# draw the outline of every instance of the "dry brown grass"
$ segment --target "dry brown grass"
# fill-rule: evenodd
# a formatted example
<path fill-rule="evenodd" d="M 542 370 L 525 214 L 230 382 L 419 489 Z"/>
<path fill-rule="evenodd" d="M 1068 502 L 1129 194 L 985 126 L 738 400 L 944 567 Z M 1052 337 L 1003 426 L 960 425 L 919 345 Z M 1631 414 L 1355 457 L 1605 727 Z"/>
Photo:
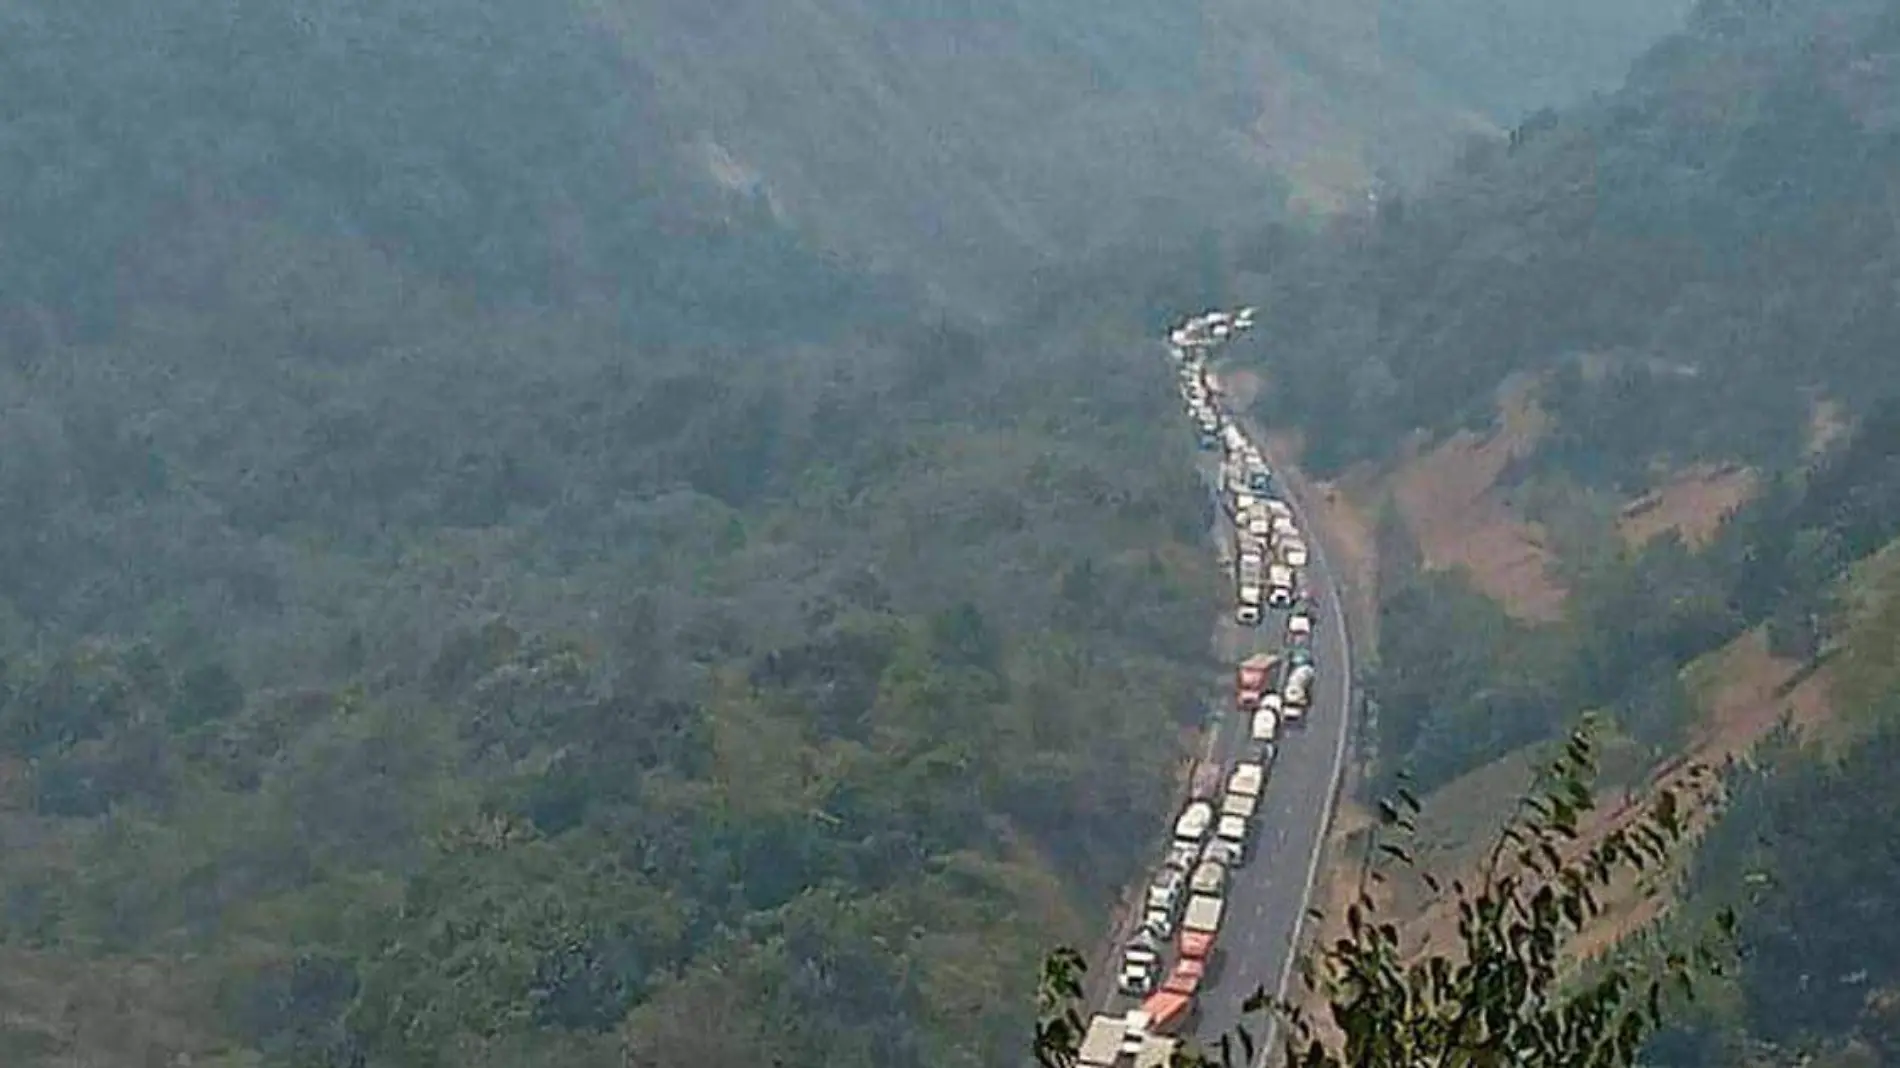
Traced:
<path fill-rule="evenodd" d="M 1637 547 L 1662 533 L 1674 530 L 1691 546 L 1705 545 L 1718 532 L 1724 520 L 1754 495 L 1760 482 L 1754 470 L 1736 465 L 1699 464 L 1685 470 L 1668 482 L 1633 501 L 1623 509 L 1618 521 L 1618 530 L 1627 543 Z"/>
<path fill-rule="evenodd" d="M 1560 620 L 1567 593 L 1550 574 L 1551 555 L 1542 526 L 1518 519 L 1492 491 L 1509 463 L 1528 454 L 1548 427 L 1548 417 L 1535 405 L 1528 382 L 1513 382 L 1500 390 L 1501 428 L 1487 436 L 1464 430 L 1429 450 L 1406 458 L 1391 477 L 1394 496 L 1429 568 L 1466 570 L 1475 587 L 1498 602 L 1513 617 L 1533 623 Z"/>
<path fill-rule="evenodd" d="M 1831 670 L 1825 667 L 1796 682 L 1801 664 L 1769 654 L 1763 632 L 1757 628 L 1697 662 L 1687 673 L 1687 682 L 1698 697 L 1703 715 L 1681 757 L 1659 768 L 1648 782 L 1606 802 L 1582 822 L 1574 849 L 1585 850 L 1640 818 L 1651 800 L 1667 788 L 1685 800 L 1694 800 L 1693 769 L 1719 767 L 1730 758 L 1741 759 L 1788 713 L 1797 729 L 1813 733 L 1828 721 L 1834 703 L 1830 700 Z M 1426 801 L 1419 855 L 1422 866 L 1448 883 L 1455 877 L 1470 883 L 1481 877 L 1486 845 L 1509 814 L 1521 792 L 1529 765 L 1522 751 L 1474 771 L 1434 792 Z M 1579 962 L 1599 955 L 1666 914 L 1672 902 L 1654 891 L 1654 881 L 1631 874 L 1619 877 L 1601 896 L 1605 911 L 1576 938 L 1569 950 Z M 1408 945 L 1418 950 L 1455 941 L 1457 917 L 1454 903 L 1428 895 L 1414 877 L 1389 872 L 1395 892 L 1389 898 Z M 1715 809 L 1705 803 L 1688 809 L 1688 834 L 1699 835 Z"/>

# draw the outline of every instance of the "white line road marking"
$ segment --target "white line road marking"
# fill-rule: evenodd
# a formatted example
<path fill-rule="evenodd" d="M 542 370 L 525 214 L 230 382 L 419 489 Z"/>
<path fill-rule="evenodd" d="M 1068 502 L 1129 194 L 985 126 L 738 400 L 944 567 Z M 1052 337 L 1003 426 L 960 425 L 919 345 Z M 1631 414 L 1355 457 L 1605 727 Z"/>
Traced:
<path fill-rule="evenodd" d="M 1306 521 L 1305 526 L 1315 532 L 1311 547 L 1313 561 L 1328 578 L 1332 595 L 1329 616 L 1339 643 L 1342 678 L 1341 700 L 1337 713 L 1337 736 L 1332 771 L 1323 805 L 1320 828 L 1312 847 L 1299 908 L 1294 921 L 1293 936 L 1276 985 L 1275 996 L 1283 1000 L 1300 951 L 1303 932 L 1321 860 L 1329 834 L 1345 765 L 1345 757 L 1350 736 L 1349 723 L 1352 706 L 1353 679 L 1349 634 L 1344 623 L 1344 606 L 1338 574 L 1328 565 L 1319 528 Z M 1256 1068 L 1263 1066 L 1274 1051 L 1279 1024 L 1278 1018 L 1270 1015 L 1261 1049 L 1255 1061 Z M 1298 500 L 1291 503 L 1302 520 L 1306 518 Z"/>

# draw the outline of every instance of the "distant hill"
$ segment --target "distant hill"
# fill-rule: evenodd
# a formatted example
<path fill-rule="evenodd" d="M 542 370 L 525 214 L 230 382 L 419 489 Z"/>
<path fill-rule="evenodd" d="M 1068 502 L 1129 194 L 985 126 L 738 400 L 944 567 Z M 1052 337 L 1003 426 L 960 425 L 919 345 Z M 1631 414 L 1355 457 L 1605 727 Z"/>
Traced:
<path fill-rule="evenodd" d="M 1597 102 L 1523 123 L 1507 139 L 1471 148 L 1454 171 L 1418 198 L 1389 200 L 1375 224 L 1309 243 L 1305 256 L 1281 247 L 1253 264 L 1274 319 L 1275 413 L 1307 428 L 1321 466 L 1384 452 L 1417 427 L 1437 433 L 1492 420 L 1494 390 L 1514 373 L 1558 373 L 1563 383 L 1543 391 L 1560 416 L 1543 451 L 1592 480 L 1645 489 L 1644 463 L 1741 460 L 1784 465 L 1800 458 L 1819 406 L 1832 401 L 1848 419 L 1874 408 L 1900 384 L 1885 343 L 1900 325 L 1886 281 L 1895 252 L 1887 198 L 1899 144 L 1894 117 L 1893 19 L 1885 5 L 1842 0 L 1766 5 L 1704 3 L 1686 31 L 1638 60 L 1626 85 Z"/>
<path fill-rule="evenodd" d="M 1634 57 L 1663 36 L 1682 28 L 1692 0 L 1599 0 L 1593 3 L 1548 3 L 1525 0 L 1462 0 L 1434 3 L 1382 0 L 1379 6 L 1380 43 L 1387 53 L 1412 63 L 1438 91 L 1508 127 L 1543 107 L 1571 105 L 1595 91 L 1612 91 L 1620 85 Z"/>
<path fill-rule="evenodd" d="M 111 0 L 85 14 L 0 4 L 9 99 L 35 102 L 9 157 L 9 242 L 21 251 L 79 244 L 92 259 L 52 256 L 80 273 L 100 271 L 131 230 L 194 205 L 278 202 L 308 221 L 399 242 L 458 272 L 536 291 L 604 282 L 666 300 L 717 293 L 727 318 L 767 263 L 806 254 L 804 302 L 835 297 L 840 266 L 993 306 L 1035 271 L 1157 236 L 1244 227 L 1281 212 L 1352 204 L 1376 176 L 1417 181 L 1446 160 L 1461 138 L 1582 88 L 1573 66 L 1612 70 L 1665 25 L 1661 14 L 1578 37 L 1569 4 L 1539 0 L 1467 33 L 1463 16 L 1395 13 L 1377 0 L 1153 3 L 1137 0 L 738 0 L 713 6 L 682 0 L 407 0 L 382 6 L 350 0 L 221 14 L 175 2 L 140 5 Z M 86 116 L 112 116 L 107 100 L 144 100 L 137 136 L 108 158 L 81 152 Z M 57 237 L 41 229 L 105 184 L 127 205 Z M 492 222 L 481 248 L 458 248 L 446 236 L 476 217 Z M 365 195 L 346 208 L 325 190 L 349 182 Z M 690 258 L 663 254 L 684 238 L 695 243 Z M 409 34 L 428 26 L 429 47 Z"/>

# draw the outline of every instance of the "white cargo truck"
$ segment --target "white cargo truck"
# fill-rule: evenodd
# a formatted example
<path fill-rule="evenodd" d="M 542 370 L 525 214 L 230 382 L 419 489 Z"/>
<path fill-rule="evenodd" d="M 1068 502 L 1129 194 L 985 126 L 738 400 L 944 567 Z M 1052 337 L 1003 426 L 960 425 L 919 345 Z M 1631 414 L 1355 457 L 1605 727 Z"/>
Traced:
<path fill-rule="evenodd" d="M 1126 1029 L 1125 1017 L 1099 1014 L 1092 1018 L 1078 1050 L 1077 1068 L 1113 1068 L 1119 1058 Z"/>
<path fill-rule="evenodd" d="M 1260 763 L 1244 762 L 1236 765 L 1229 777 L 1226 791 L 1256 797 L 1263 789 L 1266 779 L 1265 769 Z"/>
<path fill-rule="evenodd" d="M 1220 896 L 1205 894 L 1197 894 L 1189 900 L 1182 924 L 1182 931 L 1209 935 L 1217 933 L 1222 915 L 1224 903 Z"/>
<path fill-rule="evenodd" d="M 1309 561 L 1308 549 L 1304 542 L 1298 539 L 1289 539 L 1283 542 L 1281 549 L 1281 557 L 1289 567 L 1297 569 L 1305 568 Z"/>

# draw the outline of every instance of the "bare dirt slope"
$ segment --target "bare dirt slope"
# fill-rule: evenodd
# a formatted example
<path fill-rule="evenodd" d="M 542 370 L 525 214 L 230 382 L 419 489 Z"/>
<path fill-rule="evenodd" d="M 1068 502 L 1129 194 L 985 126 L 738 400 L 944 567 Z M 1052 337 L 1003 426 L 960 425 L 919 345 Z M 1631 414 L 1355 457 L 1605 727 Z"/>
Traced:
<path fill-rule="evenodd" d="M 1725 519 L 1754 495 L 1760 482 L 1754 470 L 1736 465 L 1698 464 L 1679 473 L 1673 479 L 1627 504 L 1618 519 L 1618 530 L 1627 543 L 1637 547 L 1666 531 L 1675 531 L 1691 547 L 1706 544 L 1716 533 Z"/>
<path fill-rule="evenodd" d="M 1515 382 L 1500 390 L 1500 427 L 1488 436 L 1464 430 L 1425 452 L 1412 455 L 1393 473 L 1393 494 L 1429 568 L 1466 570 L 1475 586 L 1520 620 L 1545 623 L 1561 618 L 1566 592 L 1551 576 L 1552 557 L 1542 526 L 1516 517 L 1494 490 L 1509 463 L 1528 454 L 1547 428 L 1547 417 L 1532 401 L 1529 382 Z"/>

